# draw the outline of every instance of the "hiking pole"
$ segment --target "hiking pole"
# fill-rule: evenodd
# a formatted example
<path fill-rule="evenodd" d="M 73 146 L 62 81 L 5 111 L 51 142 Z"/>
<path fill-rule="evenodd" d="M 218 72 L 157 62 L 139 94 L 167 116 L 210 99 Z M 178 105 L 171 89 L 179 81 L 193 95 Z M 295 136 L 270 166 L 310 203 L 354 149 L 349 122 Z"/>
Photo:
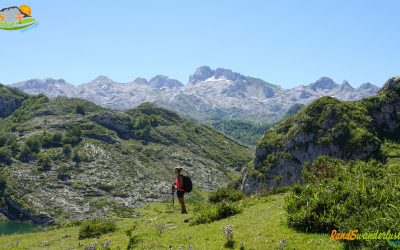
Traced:
<path fill-rule="evenodd" d="M 174 207 L 174 186 L 172 186 L 172 201 Z"/>

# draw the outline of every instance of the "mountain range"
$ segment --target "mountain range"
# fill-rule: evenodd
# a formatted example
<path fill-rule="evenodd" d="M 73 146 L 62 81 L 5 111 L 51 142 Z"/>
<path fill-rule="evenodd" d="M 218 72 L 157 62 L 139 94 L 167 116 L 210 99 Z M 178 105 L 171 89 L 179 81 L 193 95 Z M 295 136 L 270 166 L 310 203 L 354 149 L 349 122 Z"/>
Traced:
<path fill-rule="evenodd" d="M 365 83 L 355 89 L 345 80 L 341 85 L 327 77 L 322 77 L 315 82 L 290 89 L 286 89 L 257 78 L 243 75 L 228 69 L 218 68 L 214 70 L 207 66 L 202 66 L 193 73 L 186 84 L 162 75 L 157 75 L 149 80 L 138 78 L 128 83 L 118 83 L 105 76 L 100 76 L 92 81 L 78 85 L 71 84 L 62 79 L 36 79 L 10 84 L 29 94 L 37 94 L 41 93 L 51 98 L 58 96 L 75 97 L 86 99 L 104 107 L 117 110 L 123 110 L 133 108 L 145 102 L 151 102 L 177 112 L 184 117 L 207 123 L 211 121 L 238 120 L 249 121 L 261 123 L 274 123 L 285 117 L 287 112 L 294 106 L 300 104 L 305 105 L 322 96 L 329 96 L 348 101 L 358 100 L 376 94 L 380 88 L 370 83 Z"/>

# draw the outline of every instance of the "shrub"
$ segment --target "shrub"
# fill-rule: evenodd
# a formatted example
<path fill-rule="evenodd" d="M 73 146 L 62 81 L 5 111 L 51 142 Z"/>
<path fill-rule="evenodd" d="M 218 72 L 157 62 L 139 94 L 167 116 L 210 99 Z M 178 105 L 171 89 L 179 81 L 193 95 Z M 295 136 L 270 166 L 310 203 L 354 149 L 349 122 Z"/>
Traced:
<path fill-rule="evenodd" d="M 51 162 L 51 158 L 48 155 L 44 154 L 40 154 L 38 158 L 38 165 L 42 167 L 40 168 L 45 171 L 47 171 L 51 170 L 52 166 Z"/>
<path fill-rule="evenodd" d="M 39 137 L 37 136 L 31 136 L 26 140 L 26 144 L 30 149 L 31 152 L 35 152 L 36 153 L 40 151 L 42 144 L 41 146 L 41 141 Z"/>
<path fill-rule="evenodd" d="M 7 183 L 7 179 L 5 175 L 1 174 L 0 175 L 0 193 L 1 193 L 6 189 Z"/>
<path fill-rule="evenodd" d="M 23 162 L 29 162 L 31 155 L 31 151 L 30 147 L 25 144 L 23 144 L 20 148 L 20 152 L 18 156 L 18 159 Z"/>
<path fill-rule="evenodd" d="M 76 107 L 76 113 L 81 115 L 85 115 L 85 109 L 83 105 L 78 104 Z"/>
<path fill-rule="evenodd" d="M 7 146 L 7 145 L 11 145 L 12 143 L 16 142 L 16 137 L 11 133 L 4 133 L 0 134 L 0 147 Z"/>
<path fill-rule="evenodd" d="M 115 231 L 117 227 L 116 226 L 116 222 L 112 221 L 111 221 L 89 220 L 82 223 L 79 230 L 79 239 L 93 238 L 98 237 L 104 234 L 110 233 Z"/>
<path fill-rule="evenodd" d="M 209 194 L 209 201 L 212 203 L 217 203 L 222 201 L 226 201 L 235 202 L 240 200 L 244 197 L 243 193 L 238 190 L 237 190 L 230 188 L 221 188 Z"/>
<path fill-rule="evenodd" d="M 82 132 L 80 128 L 76 126 L 73 127 L 67 131 L 64 142 L 68 144 L 76 145 L 82 140 L 81 135 L 82 137 Z"/>
<path fill-rule="evenodd" d="M 1 148 L 0 149 L 0 163 L 9 164 L 13 163 L 12 162 L 12 154 L 11 150 L 7 147 L 3 147 Z"/>
<path fill-rule="evenodd" d="M 399 160 L 383 164 L 376 161 L 364 162 L 350 162 L 346 163 L 323 157 L 314 162 L 313 167 L 306 172 L 305 177 L 306 184 L 301 186 L 295 186 L 292 191 L 286 198 L 286 210 L 288 214 L 288 221 L 289 225 L 300 230 L 310 232 L 320 232 L 329 233 L 333 229 L 343 232 L 359 229 L 361 233 L 365 232 L 388 231 L 396 232 L 400 226 L 400 209 L 400 193 L 398 187 L 398 180 L 400 176 Z M 361 247 L 388 248 L 388 243 L 384 241 L 356 241 L 344 242 L 352 247 Z"/>
<path fill-rule="evenodd" d="M 220 220 L 241 213 L 241 208 L 235 203 L 223 201 L 222 202 L 215 204 L 208 205 L 200 207 L 197 209 L 197 213 L 194 217 L 193 222 L 192 220 L 191 225 L 210 223 L 214 221 Z"/>
<path fill-rule="evenodd" d="M 72 146 L 69 144 L 65 144 L 63 147 L 63 155 L 68 158 L 71 156 L 72 150 Z"/>

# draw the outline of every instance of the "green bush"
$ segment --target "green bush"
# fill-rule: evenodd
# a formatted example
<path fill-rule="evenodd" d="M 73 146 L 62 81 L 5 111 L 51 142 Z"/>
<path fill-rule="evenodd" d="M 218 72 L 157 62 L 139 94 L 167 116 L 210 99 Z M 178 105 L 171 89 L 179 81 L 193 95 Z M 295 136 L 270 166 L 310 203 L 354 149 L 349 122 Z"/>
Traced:
<path fill-rule="evenodd" d="M 63 147 L 63 155 L 68 158 L 71 156 L 72 150 L 72 146 L 69 144 L 65 144 Z"/>
<path fill-rule="evenodd" d="M 9 164 L 13 163 L 12 162 L 12 154 L 11 150 L 7 147 L 1 147 L 0 150 L 0 163 Z"/>
<path fill-rule="evenodd" d="M 21 144 L 23 145 L 20 148 L 20 152 L 18 156 L 18 159 L 23 162 L 29 162 L 31 157 L 31 151 L 30 147 L 25 144 Z"/>
<path fill-rule="evenodd" d="M 93 238 L 98 237 L 104 234 L 110 233 L 115 231 L 117 227 L 115 222 L 113 221 L 112 221 L 111 221 L 89 220 L 82 223 L 79 230 L 79 239 Z"/>
<path fill-rule="evenodd" d="M 80 128 L 76 126 L 73 127 L 67 131 L 64 142 L 67 144 L 75 145 L 79 144 L 82 139 L 82 132 Z"/>
<path fill-rule="evenodd" d="M 344 162 L 322 157 L 316 160 L 311 168 L 305 172 L 305 185 L 295 186 L 292 191 L 286 198 L 286 210 L 288 214 L 288 221 L 289 225 L 302 231 L 328 233 L 333 229 L 343 232 L 359 229 L 361 233 L 365 232 L 388 231 L 397 232 L 400 227 L 400 195 L 398 183 L 400 175 L 400 159 L 395 159 L 385 165 L 377 161 L 363 162 Z M 368 247 L 389 248 L 388 243 L 384 241 L 356 241 L 345 242 L 352 247 L 364 246 Z"/>
<path fill-rule="evenodd" d="M 41 143 L 43 147 L 44 148 L 59 147 L 63 145 L 63 141 L 64 137 L 62 133 L 61 132 L 51 133 L 44 132 L 41 136 L 40 139 L 41 139 Z"/>
<path fill-rule="evenodd" d="M 35 153 L 39 152 L 42 146 L 41 143 L 40 137 L 38 136 L 31 136 L 26 140 L 26 144 L 30 149 L 30 151 Z"/>
<path fill-rule="evenodd" d="M 226 201 L 235 202 L 240 200 L 244 197 L 243 193 L 238 190 L 237 190 L 230 188 L 221 188 L 209 194 L 209 201 L 212 203 L 217 203 L 222 201 Z"/>
<path fill-rule="evenodd" d="M 203 224 L 208 223 L 230 217 L 231 216 L 241 213 L 242 210 L 237 203 L 223 201 L 216 204 L 207 205 L 199 207 L 196 210 L 196 214 L 193 219 L 191 223 L 191 225 Z"/>
<path fill-rule="evenodd" d="M 16 137 L 11 133 L 1 133 L 0 136 L 0 147 L 6 146 L 16 142 Z"/>
<path fill-rule="evenodd" d="M 48 155 L 44 154 L 40 154 L 38 157 L 38 165 L 42 167 L 40 168 L 45 171 L 47 171 L 51 170 L 52 166 L 51 159 Z"/>
<path fill-rule="evenodd" d="M 85 113 L 85 109 L 83 105 L 79 104 L 76 106 L 76 113 L 81 115 L 85 115 L 86 111 Z"/>
<path fill-rule="evenodd" d="M 6 189 L 7 183 L 7 179 L 5 175 L 1 174 L 0 175 L 0 194 L 4 192 L 3 191 Z"/>

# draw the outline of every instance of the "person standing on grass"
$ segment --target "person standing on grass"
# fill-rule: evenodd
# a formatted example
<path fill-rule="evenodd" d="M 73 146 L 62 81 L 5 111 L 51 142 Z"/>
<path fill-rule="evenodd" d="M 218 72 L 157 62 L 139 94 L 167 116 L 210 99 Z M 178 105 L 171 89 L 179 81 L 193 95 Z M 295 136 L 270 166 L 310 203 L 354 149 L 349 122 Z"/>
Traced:
<path fill-rule="evenodd" d="M 177 194 L 178 200 L 180 204 L 181 208 L 181 213 L 183 214 L 187 214 L 186 205 L 185 207 L 184 198 L 184 193 L 185 193 L 183 185 L 184 185 L 183 177 L 182 172 L 183 168 L 181 167 L 175 167 L 175 174 L 177 178 L 176 179 L 172 187 L 172 188 L 177 190 Z"/>

